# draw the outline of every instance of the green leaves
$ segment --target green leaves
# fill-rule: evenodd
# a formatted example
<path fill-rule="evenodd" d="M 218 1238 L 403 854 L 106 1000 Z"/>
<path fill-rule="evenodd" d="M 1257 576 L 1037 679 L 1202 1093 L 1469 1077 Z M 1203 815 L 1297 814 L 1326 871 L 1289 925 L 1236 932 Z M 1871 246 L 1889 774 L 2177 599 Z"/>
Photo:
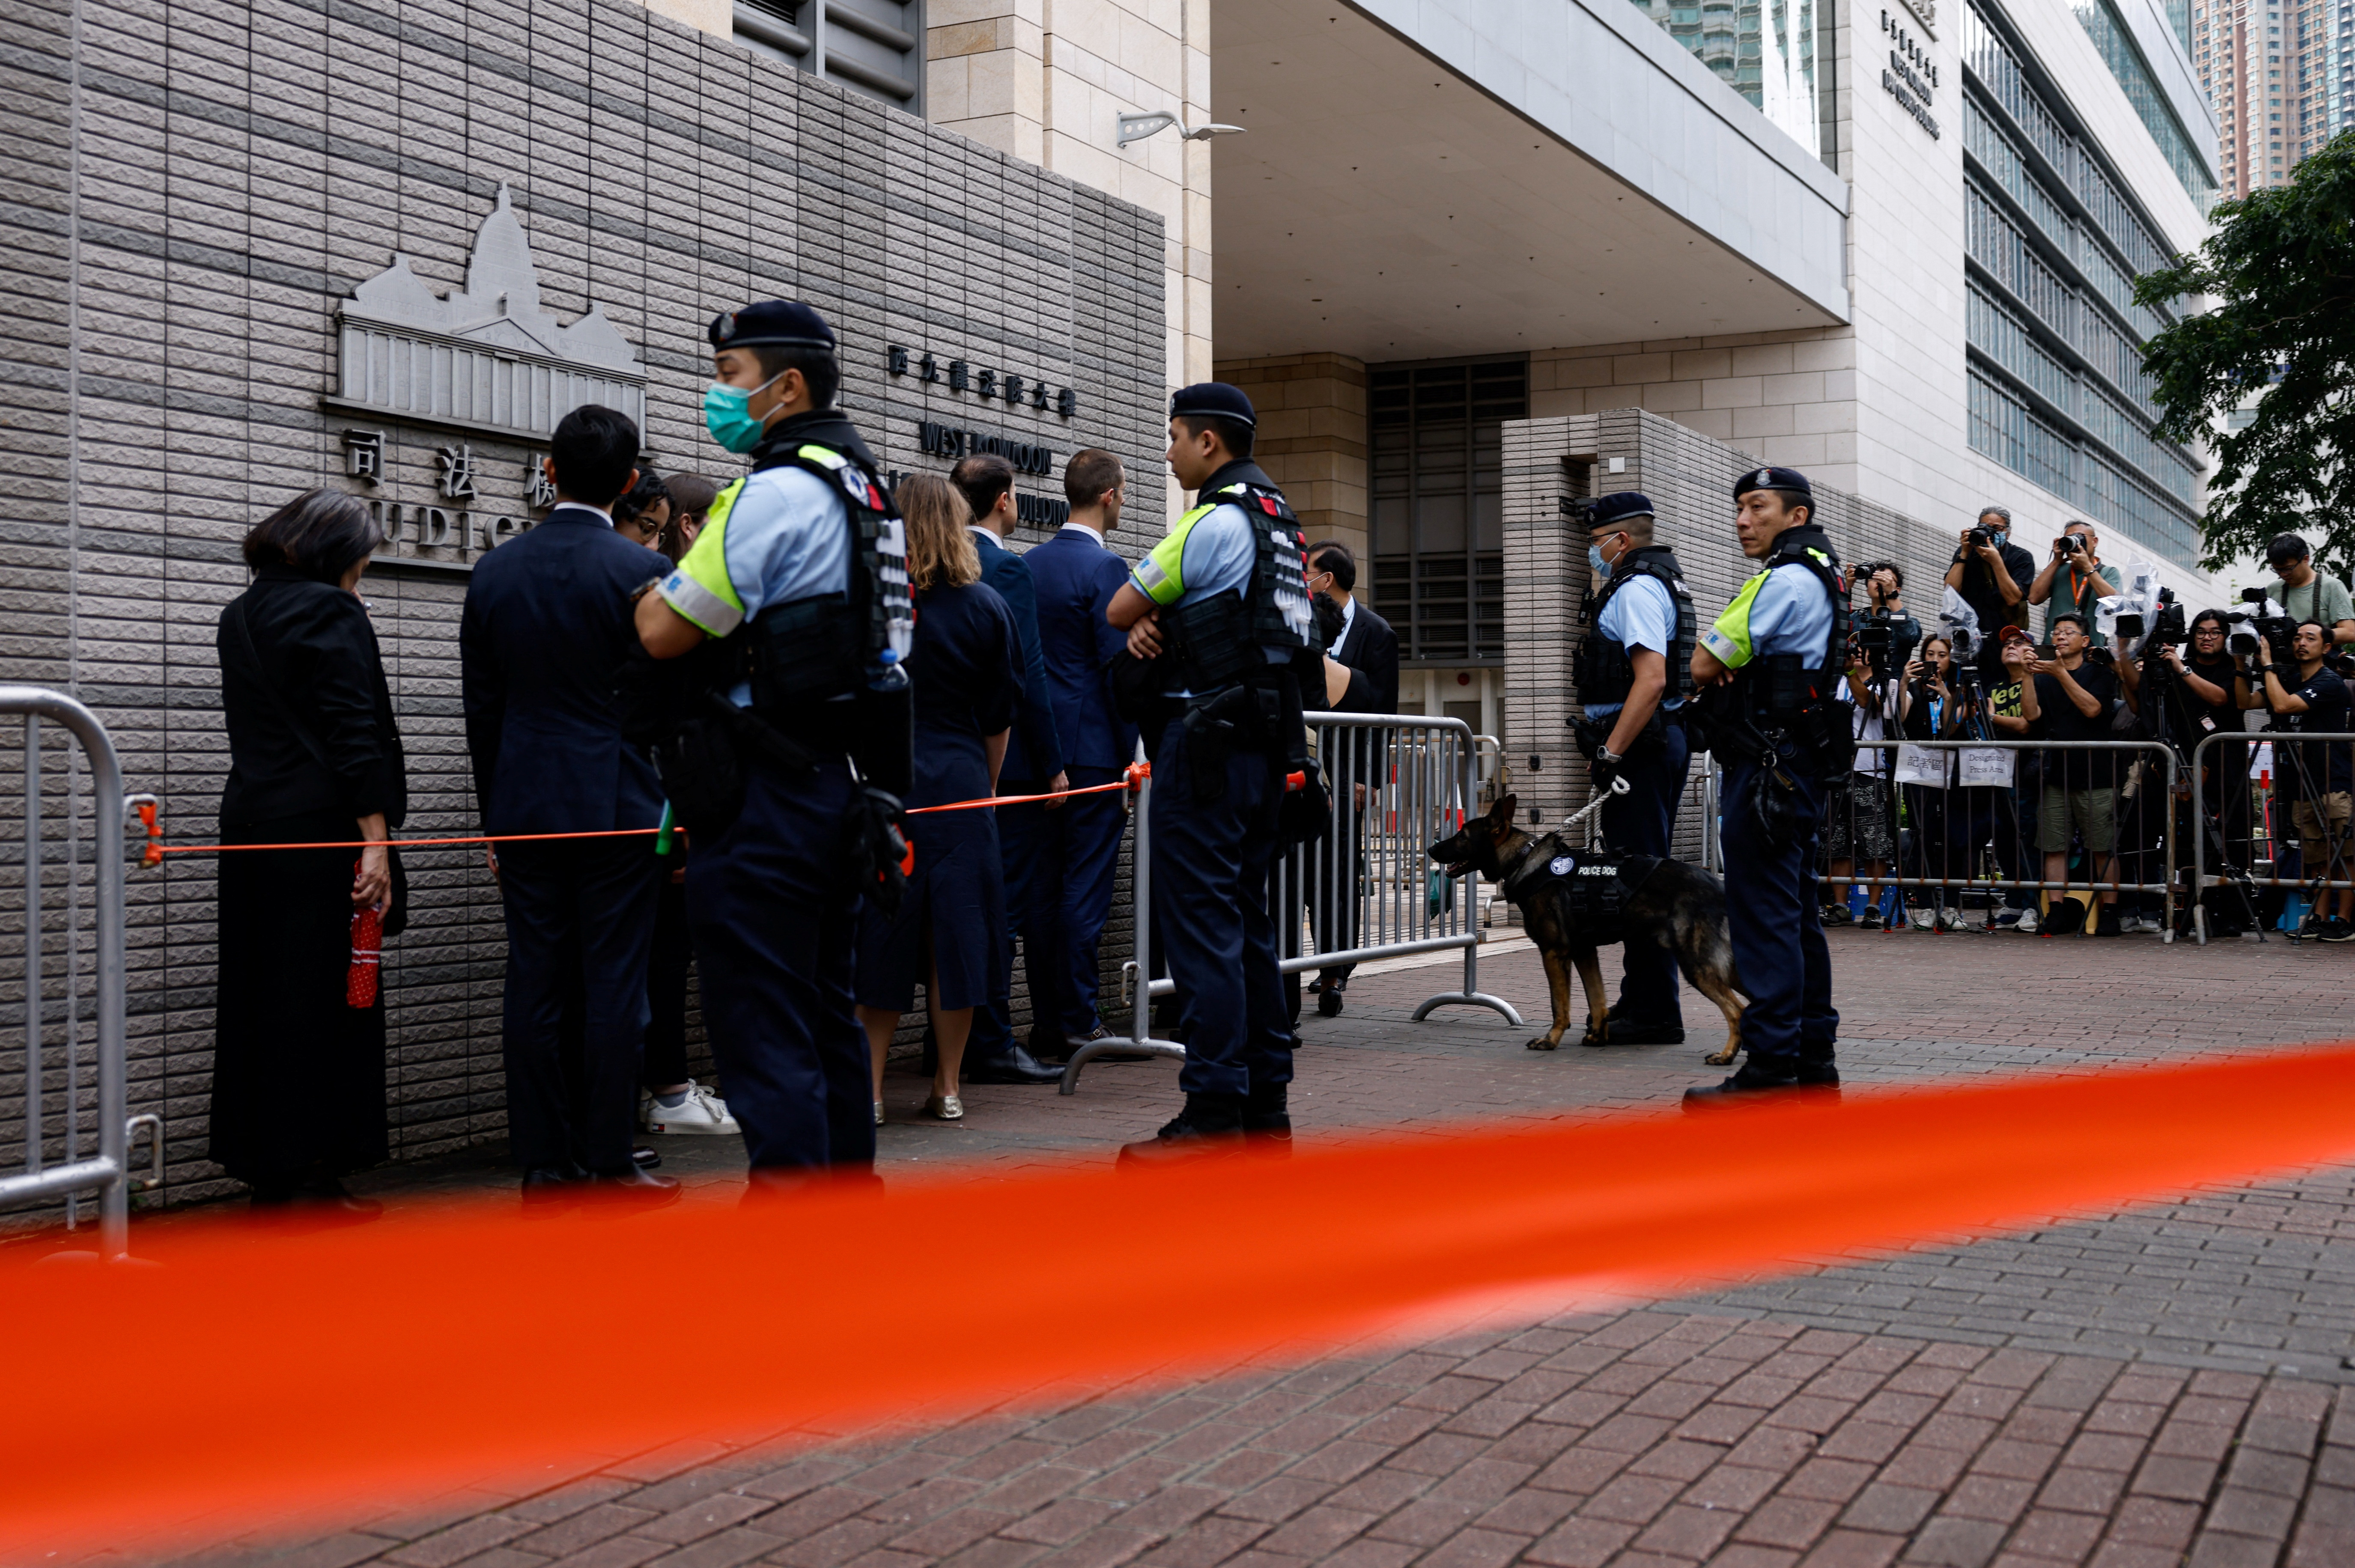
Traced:
<path fill-rule="evenodd" d="M 2142 358 L 2163 415 L 2157 435 L 2181 443 L 2208 440 L 2217 459 L 2202 526 L 2204 567 L 2219 570 L 2281 532 L 2302 532 L 2314 546 L 2318 567 L 2343 576 L 2355 559 L 2355 131 L 2341 134 L 2296 167 L 2292 184 L 2216 207 L 2214 232 L 2196 254 L 2137 280 L 2137 302 L 2188 310 L 2204 294 L 2215 308 L 2180 320 L 2148 341 Z M 2214 428 L 2261 388 L 2246 428 L 2219 433 Z"/>

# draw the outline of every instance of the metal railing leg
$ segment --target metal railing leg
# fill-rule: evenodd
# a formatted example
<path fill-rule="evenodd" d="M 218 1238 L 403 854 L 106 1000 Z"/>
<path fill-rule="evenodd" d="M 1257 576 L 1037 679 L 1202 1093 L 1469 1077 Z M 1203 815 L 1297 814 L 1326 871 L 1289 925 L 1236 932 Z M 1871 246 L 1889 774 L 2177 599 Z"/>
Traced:
<path fill-rule="evenodd" d="M 1095 1041 L 1079 1047 L 1069 1058 L 1058 1088 L 1060 1096 L 1073 1095 L 1082 1069 L 1092 1060 L 1114 1051 L 1183 1059 L 1185 1049 L 1179 1044 L 1152 1039 L 1150 1032 L 1152 985 L 1150 948 L 1150 844 L 1149 809 L 1153 780 L 1148 773 L 1141 781 L 1134 800 L 1132 853 L 1133 955 L 1130 966 L 1134 984 L 1130 1037 L 1124 1040 Z"/>
<path fill-rule="evenodd" d="M 1472 1005 L 1492 1009 L 1517 1028 L 1524 1025 L 1524 1020 L 1506 1000 L 1480 991 L 1477 984 L 1476 872 L 1464 877 L 1450 927 L 1460 927 L 1474 938 L 1464 947 L 1464 978 L 1462 991 L 1438 994 L 1426 999 L 1411 1016 L 1419 1022 L 1437 1008 L 1446 1005 Z M 1459 773 L 1464 781 L 1463 810 L 1468 817 L 1476 786 L 1471 777 L 1470 763 L 1459 757 Z M 1423 826 L 1429 831 L 1436 826 L 1427 816 Z"/>

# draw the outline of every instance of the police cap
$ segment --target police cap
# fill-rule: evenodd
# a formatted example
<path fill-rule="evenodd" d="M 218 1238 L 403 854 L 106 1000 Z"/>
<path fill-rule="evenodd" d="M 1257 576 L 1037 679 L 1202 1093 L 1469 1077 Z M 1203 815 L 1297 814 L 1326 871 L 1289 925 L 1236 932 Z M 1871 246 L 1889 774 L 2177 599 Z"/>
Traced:
<path fill-rule="evenodd" d="M 1205 382 L 1186 387 L 1172 394 L 1170 415 L 1213 417 L 1234 421 L 1247 428 L 1256 429 L 1255 411 L 1248 397 L 1239 387 L 1220 382 Z"/>
<path fill-rule="evenodd" d="M 1655 516 L 1654 505 L 1646 495 L 1636 491 L 1603 495 L 1594 502 L 1588 521 L 1589 529 L 1597 530 L 1618 525 L 1633 518 Z"/>
<path fill-rule="evenodd" d="M 789 346 L 816 348 L 832 354 L 837 348 L 836 336 L 817 311 L 802 302 L 770 300 L 753 302 L 740 310 L 715 316 L 708 332 L 714 352 L 730 348 L 761 346 Z"/>
<path fill-rule="evenodd" d="M 1787 503 L 1813 504 L 1812 489 L 1807 478 L 1795 470 L 1780 467 L 1763 467 L 1744 473 L 1734 483 L 1733 495 L 1736 502 L 1750 492 L 1764 490 L 1782 493 Z"/>

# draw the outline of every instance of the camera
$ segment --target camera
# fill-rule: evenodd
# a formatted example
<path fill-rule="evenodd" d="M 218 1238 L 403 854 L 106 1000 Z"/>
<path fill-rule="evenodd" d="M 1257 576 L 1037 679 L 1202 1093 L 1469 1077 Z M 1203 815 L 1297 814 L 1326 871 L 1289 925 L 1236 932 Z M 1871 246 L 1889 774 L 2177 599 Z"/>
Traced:
<path fill-rule="evenodd" d="M 2132 612 L 2120 613 L 2115 620 L 2115 634 L 2122 642 L 2147 637 L 2146 649 L 2161 645 L 2183 645 L 2190 641 L 2190 632 L 2182 606 L 2169 602 L 2160 606 L 2156 616 L 2147 623 L 2145 616 Z"/>
<path fill-rule="evenodd" d="M 1992 543 L 1992 537 L 1989 531 L 1982 527 L 1974 527 L 1969 530 L 1966 536 L 1968 546 L 1974 549 L 1982 549 L 1989 546 Z"/>
<path fill-rule="evenodd" d="M 2259 637 L 2263 639 L 2275 663 L 2294 663 L 2294 641 L 2296 624 L 2288 615 L 2269 613 L 2273 609 L 2263 588 L 2243 588 L 2241 601 L 2253 608 L 2229 613 L 2227 621 L 2246 629 L 2233 631 L 2227 641 L 2230 651 L 2237 657 L 2252 656 L 2257 652 Z"/>
<path fill-rule="evenodd" d="M 2084 547 L 2083 535 L 2063 533 L 2055 542 L 2055 552 L 2062 555 L 2082 553 Z"/>

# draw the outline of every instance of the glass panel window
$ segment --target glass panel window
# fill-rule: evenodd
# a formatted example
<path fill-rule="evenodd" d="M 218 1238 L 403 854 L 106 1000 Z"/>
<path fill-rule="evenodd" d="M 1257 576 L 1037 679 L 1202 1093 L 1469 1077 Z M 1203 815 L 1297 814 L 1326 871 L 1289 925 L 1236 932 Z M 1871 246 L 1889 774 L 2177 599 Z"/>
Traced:
<path fill-rule="evenodd" d="M 1634 5 L 1815 156 L 1827 156 L 1821 128 L 1829 104 L 1819 101 L 1817 43 L 1819 20 L 1829 23 L 1829 0 L 1633 0 Z M 1829 101 L 1828 65 L 1822 74 L 1821 98 Z"/>
<path fill-rule="evenodd" d="M 1527 364 L 1525 358 L 1370 368 L 1369 375 L 1371 496 L 1369 523 L 1373 606 L 1399 630 L 1405 659 L 1453 662 L 1502 659 L 1503 652 L 1502 422 L 1527 417 Z"/>

